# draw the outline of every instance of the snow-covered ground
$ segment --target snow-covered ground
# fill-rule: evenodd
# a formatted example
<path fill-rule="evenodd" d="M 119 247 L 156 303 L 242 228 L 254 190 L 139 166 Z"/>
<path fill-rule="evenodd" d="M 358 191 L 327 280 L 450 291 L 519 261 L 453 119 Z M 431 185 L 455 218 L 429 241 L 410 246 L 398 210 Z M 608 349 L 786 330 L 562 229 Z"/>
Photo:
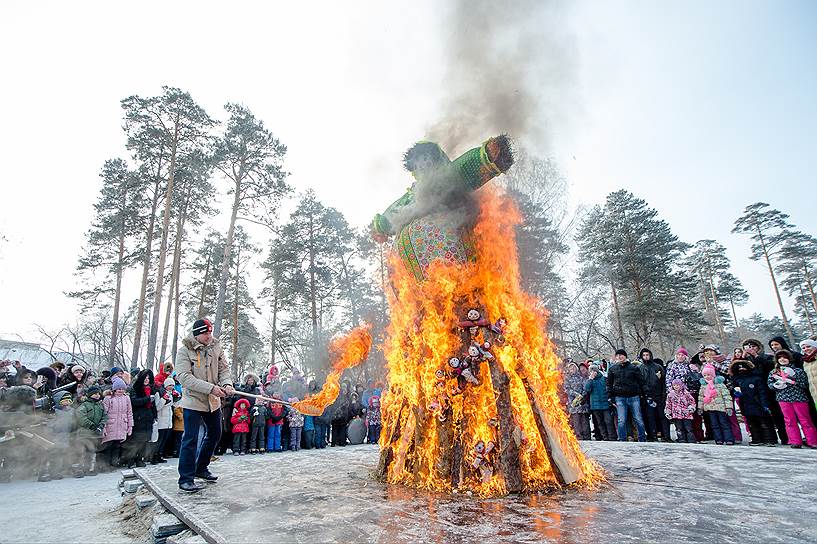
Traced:
<path fill-rule="evenodd" d="M 221 479 L 197 495 L 181 495 L 176 488 L 177 471 L 174 463 L 148 467 L 141 472 L 172 502 L 212 536 L 223 542 L 440 542 L 712 542 L 725 543 L 814 542 L 817 531 L 817 451 L 765 447 L 584 442 L 585 449 L 610 472 L 610 488 L 596 492 L 574 491 L 549 495 L 489 499 L 431 494 L 375 482 L 369 476 L 377 461 L 377 447 L 365 445 L 243 457 L 225 456 L 210 467 Z M 119 472 L 76 480 L 71 478 L 47 483 L 15 482 L 0 485 L 5 522 L 0 533 L 0 543 L 103 543 L 135 542 L 124 535 L 115 512 L 121 501 L 117 486 Z"/>
<path fill-rule="evenodd" d="M 61 480 L 42 483 L 31 481 L 15 481 L 0 485 L 0 497 L 4 521 L 0 530 L 0 543 L 22 543 L 26 544 L 43 543 L 76 543 L 91 544 L 101 542 L 109 544 L 133 542 L 120 531 L 118 518 L 115 512 L 123 500 L 116 484 L 122 479 L 119 471 L 80 479 L 66 478 Z"/>

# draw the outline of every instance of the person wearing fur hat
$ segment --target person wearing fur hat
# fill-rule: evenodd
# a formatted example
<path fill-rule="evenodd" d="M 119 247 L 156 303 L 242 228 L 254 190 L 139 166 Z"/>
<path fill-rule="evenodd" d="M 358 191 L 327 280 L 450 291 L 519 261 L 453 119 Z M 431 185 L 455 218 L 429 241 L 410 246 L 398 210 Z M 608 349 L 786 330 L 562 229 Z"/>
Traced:
<path fill-rule="evenodd" d="M 687 388 L 683 380 L 677 378 L 672 381 L 670 389 L 668 392 L 664 412 L 666 418 L 672 422 L 676 429 L 678 443 L 697 443 L 692 426 L 693 415 L 696 409 L 696 402 L 694 398 Z"/>
<path fill-rule="evenodd" d="M 154 378 L 152 370 L 144 369 L 139 372 L 134 379 L 130 393 L 130 397 L 133 415 L 133 431 L 124 445 L 128 468 L 146 466 L 145 461 L 150 459 L 148 448 L 153 430 L 153 426 L 158 414 L 154 396 Z"/>
<path fill-rule="evenodd" d="M 606 378 L 602 375 L 599 364 L 592 363 L 589 367 L 588 379 L 584 385 L 584 394 L 589 400 L 589 405 L 591 416 L 593 423 L 593 433 L 596 440 L 613 441 L 617 439 L 617 434 L 614 417 L 608 398 L 606 383 Z"/>
<path fill-rule="evenodd" d="M 775 355 L 775 368 L 769 375 L 767 382 L 768 386 L 775 394 L 784 416 L 789 445 L 793 448 L 801 448 L 803 442 L 800 427 L 805 435 L 807 446 L 812 449 L 817 448 L 817 430 L 811 420 L 809 412 L 808 389 L 808 379 L 803 369 L 792 366 L 793 355 L 787 350 L 779 350 Z"/>
<path fill-rule="evenodd" d="M 733 411 L 732 399 L 723 377 L 718 375 L 713 365 L 706 364 L 702 371 L 701 386 L 698 396 L 698 413 L 708 413 L 715 441 L 719 445 L 734 445 L 734 439 L 728 417 Z"/>
<path fill-rule="evenodd" d="M 81 477 L 85 475 L 93 475 L 97 474 L 96 465 L 96 458 L 100 443 L 100 438 L 106 425 L 107 417 L 102 400 L 102 389 L 96 385 L 92 385 L 86 390 L 84 398 L 76 410 L 77 427 L 74 450 L 77 457 L 77 468 L 74 473 L 75 477 Z"/>
<path fill-rule="evenodd" d="M 103 403 L 107 418 L 102 434 L 102 445 L 104 449 L 108 467 L 116 467 L 120 465 L 123 451 L 122 444 L 132 434 L 133 424 L 133 416 L 130 398 L 126 393 L 127 386 L 122 378 L 115 376 L 112 380 L 112 394 L 104 398 Z"/>
<path fill-rule="evenodd" d="M 244 455 L 246 452 L 249 433 L 250 421 L 250 403 L 246 398 L 241 398 L 235 402 L 231 418 L 233 442 L 232 443 L 232 449 L 233 455 Z"/>
<path fill-rule="evenodd" d="M 817 408 L 817 341 L 812 339 L 807 339 L 800 342 L 800 347 L 803 352 L 803 368 L 808 378 L 809 388 L 813 403 Z"/>
<path fill-rule="evenodd" d="M 77 399 L 78 389 L 85 389 L 85 384 L 87 377 L 87 371 L 81 364 L 77 363 L 69 367 L 67 372 L 59 379 L 58 384 L 59 387 L 65 386 L 71 384 L 70 386 L 65 388 L 64 391 L 66 391 L 73 397 Z"/>
<path fill-rule="evenodd" d="M 184 416 L 184 432 L 179 457 L 179 478 L 178 483 L 181 490 L 188 492 L 197 492 L 203 488 L 194 481 L 197 477 L 214 484 L 218 478 L 209 471 L 209 463 L 222 434 L 222 399 L 234 393 L 229 367 L 219 342 L 212 334 L 213 328 L 210 320 L 200 319 L 194 323 L 191 333 L 183 341 L 176 358 L 176 377 L 182 386 L 182 397 L 180 402 Z M 205 438 L 200 449 L 197 451 L 199 428 L 202 422 L 206 428 Z"/>
<path fill-rule="evenodd" d="M 755 371 L 755 365 L 751 361 L 743 359 L 732 360 L 729 371 L 736 401 L 745 420 L 751 436 L 750 446 L 758 446 L 762 445 L 773 446 L 777 445 L 777 438 L 771 416 L 769 392 L 765 382 L 759 373 Z"/>

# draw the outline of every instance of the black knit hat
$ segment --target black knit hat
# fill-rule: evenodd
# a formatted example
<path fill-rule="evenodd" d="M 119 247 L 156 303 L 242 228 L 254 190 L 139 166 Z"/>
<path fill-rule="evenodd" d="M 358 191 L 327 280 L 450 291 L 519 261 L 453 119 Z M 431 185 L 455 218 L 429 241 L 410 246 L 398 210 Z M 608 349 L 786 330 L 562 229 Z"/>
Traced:
<path fill-rule="evenodd" d="M 193 326 L 192 333 L 195 336 L 208 332 L 212 332 L 213 328 L 212 324 L 209 320 L 205 319 L 196 320 Z"/>
<path fill-rule="evenodd" d="M 627 357 L 627 352 L 623 349 L 617 349 L 615 352 L 615 356 L 622 355 L 626 357 Z"/>

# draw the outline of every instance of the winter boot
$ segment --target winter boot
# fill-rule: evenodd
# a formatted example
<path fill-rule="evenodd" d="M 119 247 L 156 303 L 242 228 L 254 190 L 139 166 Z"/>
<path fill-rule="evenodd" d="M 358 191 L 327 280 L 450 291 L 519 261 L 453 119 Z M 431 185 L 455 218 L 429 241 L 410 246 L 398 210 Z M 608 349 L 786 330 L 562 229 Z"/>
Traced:
<path fill-rule="evenodd" d="M 86 475 L 90 476 L 94 476 L 98 474 L 96 463 L 97 453 L 92 453 L 90 457 L 89 467 L 86 473 Z"/>

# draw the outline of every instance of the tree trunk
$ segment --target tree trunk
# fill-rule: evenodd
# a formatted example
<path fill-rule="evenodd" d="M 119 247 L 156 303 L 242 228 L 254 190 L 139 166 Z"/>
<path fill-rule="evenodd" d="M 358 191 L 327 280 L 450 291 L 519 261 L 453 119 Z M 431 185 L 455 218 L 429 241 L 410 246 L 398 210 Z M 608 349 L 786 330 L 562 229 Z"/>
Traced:
<path fill-rule="evenodd" d="M 815 332 L 814 323 L 813 325 L 811 314 L 808 307 L 809 302 L 808 301 L 805 294 L 802 283 L 800 283 L 799 286 L 801 303 L 805 312 L 810 332 L 813 335 Z"/>
<path fill-rule="evenodd" d="M 811 278 L 811 275 L 808 266 L 804 261 L 804 275 L 812 303 L 812 308 L 817 312 L 817 296 L 815 296 L 815 292 Z"/>
<path fill-rule="evenodd" d="M 238 377 L 238 371 L 239 359 L 238 355 L 239 335 L 239 292 L 240 270 L 240 246 L 236 254 L 236 271 L 234 285 L 234 298 L 232 310 L 232 342 L 233 376 Z"/>
<path fill-rule="evenodd" d="M 204 278 L 203 278 L 201 291 L 197 313 L 197 319 L 202 319 L 203 317 L 206 289 L 208 284 L 211 260 L 212 260 L 212 250 L 208 252 L 205 271 Z"/>
<path fill-rule="evenodd" d="M 213 335 L 218 337 L 221 331 L 226 296 L 227 282 L 229 271 L 229 263 L 232 251 L 238 210 L 240 206 L 243 174 L 240 168 L 239 174 L 235 180 L 234 199 L 229 227 L 224 249 L 216 306 L 216 310 Z"/>
<path fill-rule="evenodd" d="M 271 334 L 270 343 L 270 367 L 274 366 L 276 361 L 277 335 L 277 318 L 279 302 L 277 281 L 276 279 L 274 287 L 275 293 L 273 297 Z"/>
<path fill-rule="evenodd" d="M 175 368 L 178 342 L 179 325 L 180 291 L 180 263 L 177 269 L 174 308 L 174 315 L 173 338 L 171 348 L 171 353 L 172 361 Z"/>
<path fill-rule="evenodd" d="M 619 336 L 620 346 L 621 349 L 625 349 L 624 335 L 622 321 L 618 302 L 617 293 L 615 286 L 611 277 L 611 288 L 615 314 L 616 316 L 617 328 Z"/>
<path fill-rule="evenodd" d="M 310 308 L 311 314 L 313 343 L 312 348 L 314 354 L 317 350 L 318 342 L 318 323 L 316 295 L 316 287 L 314 229 L 313 216 L 310 214 L 309 223 L 309 264 L 310 286 Z"/>
<path fill-rule="evenodd" d="M 733 313 L 733 317 L 735 324 L 735 328 L 737 329 L 739 325 L 738 320 L 736 315 L 736 311 L 733 299 L 730 295 L 729 299 L 731 307 Z"/>
<path fill-rule="evenodd" d="M 171 311 L 175 300 L 175 289 L 177 282 L 177 277 L 179 270 L 183 226 L 184 222 L 183 217 L 186 211 L 183 207 L 176 222 L 176 237 L 174 245 L 174 253 L 171 268 L 171 276 L 168 297 L 168 303 L 165 317 L 160 354 L 160 361 L 164 362 L 166 353 L 171 315 Z"/>
<path fill-rule="evenodd" d="M 145 252 L 139 300 L 137 311 L 131 365 L 137 365 L 138 364 L 144 318 L 147 286 L 152 255 L 152 243 L 154 234 L 159 195 L 159 191 L 161 183 L 161 156 L 160 158 L 154 188 L 154 192 L 151 207 L 151 211 L 146 238 Z"/>
<path fill-rule="evenodd" d="M 759 228 L 757 229 L 763 252 L 773 284 L 775 294 L 780 312 L 787 334 L 790 346 L 794 346 L 797 345 L 795 339 L 785 312 L 775 275 L 768 250 L 766 246 L 765 240 L 763 237 L 762 232 Z"/>
<path fill-rule="evenodd" d="M 174 182 L 177 150 L 179 126 L 177 119 L 175 124 L 173 142 L 171 150 L 170 168 L 164 206 L 162 239 L 160 244 L 159 261 L 156 278 L 152 316 L 146 358 L 146 364 L 153 368 L 155 363 L 156 348 L 162 298 L 162 288 L 164 281 L 164 270 L 166 263 L 167 244 Z"/>
<path fill-rule="evenodd" d="M 123 272 L 126 228 L 127 184 L 127 177 L 123 177 L 121 190 L 122 196 L 120 212 L 121 216 L 119 238 L 118 257 L 116 271 L 116 285 L 113 309 L 111 340 L 109 354 L 109 361 L 110 367 L 116 366 L 116 348 L 118 333 L 118 328 L 119 312 L 121 296 L 121 288 Z"/>
<path fill-rule="evenodd" d="M 725 344 L 725 332 L 721 322 L 718 302 L 714 286 L 713 278 L 710 261 L 707 258 L 707 268 L 709 280 L 709 285 L 713 303 L 713 312 L 715 317 L 716 325 L 718 329 L 720 341 L 722 345 Z"/>

